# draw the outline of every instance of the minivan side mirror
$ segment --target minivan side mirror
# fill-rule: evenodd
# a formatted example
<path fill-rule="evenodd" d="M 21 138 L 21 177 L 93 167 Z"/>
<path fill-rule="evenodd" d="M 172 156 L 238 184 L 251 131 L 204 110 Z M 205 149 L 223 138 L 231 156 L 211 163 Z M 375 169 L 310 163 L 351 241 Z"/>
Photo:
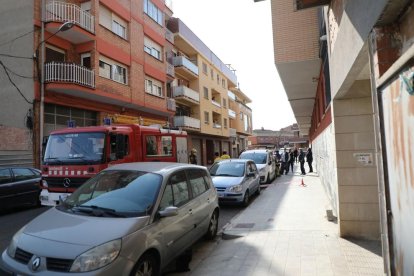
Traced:
<path fill-rule="evenodd" d="M 254 177 L 255 175 L 255 173 L 253 172 L 249 172 L 247 175 L 247 177 Z"/>
<path fill-rule="evenodd" d="M 162 211 L 157 212 L 159 213 L 160 217 L 170 217 L 178 215 L 178 208 L 174 206 L 171 206 L 167 207 Z"/>

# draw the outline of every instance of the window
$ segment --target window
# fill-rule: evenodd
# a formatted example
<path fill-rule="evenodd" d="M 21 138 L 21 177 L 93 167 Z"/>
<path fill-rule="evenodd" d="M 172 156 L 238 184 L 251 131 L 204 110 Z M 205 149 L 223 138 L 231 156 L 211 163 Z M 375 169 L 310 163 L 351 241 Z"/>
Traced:
<path fill-rule="evenodd" d="M 240 112 L 240 120 L 243 121 L 243 112 Z"/>
<path fill-rule="evenodd" d="M 223 121 L 224 128 L 227 128 L 227 118 L 224 118 Z"/>
<path fill-rule="evenodd" d="M 144 0 L 144 11 L 146 14 L 160 25 L 163 25 L 163 15 L 162 11 L 158 9 L 156 5 L 150 0 Z"/>
<path fill-rule="evenodd" d="M 207 75 L 208 74 L 207 71 L 207 64 L 203 62 L 202 65 L 202 67 L 203 73 Z"/>
<path fill-rule="evenodd" d="M 196 197 L 201 194 L 208 190 L 208 186 L 204 179 L 205 173 L 202 172 L 204 171 L 198 170 L 190 170 L 188 173 L 188 175 L 190 183 L 191 188 L 193 193 L 193 197 Z"/>
<path fill-rule="evenodd" d="M 105 57 L 101 56 L 99 62 L 99 76 L 106 78 L 125 84 L 127 84 L 127 69 L 123 66 L 122 66 L 118 63 Z"/>
<path fill-rule="evenodd" d="M 145 52 L 159 60 L 162 60 L 162 47 L 147 37 L 144 37 L 144 50 Z"/>
<path fill-rule="evenodd" d="M 173 205 L 177 207 L 179 207 L 185 204 L 190 199 L 188 186 L 187 183 L 186 175 L 184 171 L 181 171 L 174 175 L 170 178 L 169 185 L 171 185 L 172 189 L 173 199 Z"/>
<path fill-rule="evenodd" d="M 209 112 L 205 111 L 204 114 L 204 120 L 205 124 L 209 124 Z"/>
<path fill-rule="evenodd" d="M 14 168 L 12 169 L 15 179 L 15 181 L 21 181 L 30 179 L 38 177 L 29 169 L 21 168 Z"/>
<path fill-rule="evenodd" d="M 222 103 L 224 108 L 227 108 L 227 104 L 226 99 L 223 99 L 223 103 Z"/>
<path fill-rule="evenodd" d="M 163 85 L 161 82 L 151 78 L 147 76 L 145 80 L 145 92 L 146 92 L 155 96 L 161 97 L 165 96 L 163 94 L 163 88 L 162 90 Z"/>
<path fill-rule="evenodd" d="M 207 87 L 203 87 L 204 94 L 204 98 L 207 99 L 209 99 L 209 92 Z"/>
<path fill-rule="evenodd" d="M 9 183 L 12 181 L 11 173 L 10 173 L 9 169 L 0 169 L 0 184 Z"/>
<path fill-rule="evenodd" d="M 114 20 L 113 19 L 112 26 L 112 31 L 119 36 L 123 38 L 126 38 L 126 28 L 118 22 Z"/>
<path fill-rule="evenodd" d="M 146 157 L 169 157 L 173 155 L 172 138 L 172 136 L 152 135 L 148 136 L 147 135 L 145 139 L 146 143 Z"/>
<path fill-rule="evenodd" d="M 210 69 L 211 80 L 214 80 L 214 73 L 213 69 Z"/>
<path fill-rule="evenodd" d="M 220 84 L 220 77 L 218 73 L 217 76 L 217 84 Z"/>
<path fill-rule="evenodd" d="M 222 79 L 222 87 L 225 88 L 226 83 L 225 79 Z"/>
<path fill-rule="evenodd" d="M 127 39 L 127 22 L 115 14 L 105 7 L 101 5 L 100 4 L 99 11 L 99 23 L 106 28 L 110 30 L 115 34 L 125 39 Z"/>

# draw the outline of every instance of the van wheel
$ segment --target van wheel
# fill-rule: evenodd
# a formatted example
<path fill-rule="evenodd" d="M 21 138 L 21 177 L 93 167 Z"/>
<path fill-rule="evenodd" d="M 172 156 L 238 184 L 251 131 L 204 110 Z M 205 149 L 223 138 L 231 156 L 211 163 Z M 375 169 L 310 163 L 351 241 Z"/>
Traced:
<path fill-rule="evenodd" d="M 243 200 L 242 206 L 243 205 L 245 207 L 247 207 L 248 206 L 250 202 L 249 192 L 248 189 L 245 193 Z"/>
<path fill-rule="evenodd" d="M 208 240 L 212 240 L 216 237 L 218 230 L 218 211 L 214 211 L 210 219 L 209 226 L 206 234 L 205 237 Z"/>
<path fill-rule="evenodd" d="M 159 266 L 158 262 L 156 258 L 153 254 L 149 253 L 145 253 L 144 255 L 140 257 L 133 270 L 131 273 L 131 276 L 158 276 L 159 274 Z"/>

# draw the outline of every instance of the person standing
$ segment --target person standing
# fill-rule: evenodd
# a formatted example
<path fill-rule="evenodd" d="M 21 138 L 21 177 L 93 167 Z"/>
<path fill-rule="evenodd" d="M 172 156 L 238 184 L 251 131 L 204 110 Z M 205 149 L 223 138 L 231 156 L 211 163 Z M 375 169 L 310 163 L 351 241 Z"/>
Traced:
<path fill-rule="evenodd" d="M 293 166 L 295 161 L 294 150 L 293 152 L 290 148 L 289 150 L 289 162 L 288 167 L 290 167 L 290 169 L 292 172 L 293 173 L 294 173 L 293 168 Z"/>
<path fill-rule="evenodd" d="M 221 157 L 221 159 L 230 159 L 231 158 L 227 153 L 226 151 L 223 151 Z"/>
<path fill-rule="evenodd" d="M 289 154 L 285 148 L 284 151 L 282 154 L 281 159 L 281 164 L 282 162 L 281 167 L 282 171 L 281 173 L 282 175 L 284 171 L 286 175 L 287 173 L 288 175 L 289 169 Z"/>
<path fill-rule="evenodd" d="M 219 156 L 219 152 L 215 152 L 214 156 L 215 155 L 214 163 L 215 161 L 215 163 L 220 161 L 221 159 L 220 154 Z"/>
<path fill-rule="evenodd" d="M 191 151 L 191 152 L 189 156 L 189 163 L 192 164 L 197 164 L 197 151 L 194 147 Z"/>
<path fill-rule="evenodd" d="M 297 163 L 298 161 L 298 149 L 295 147 L 293 154 L 294 152 L 294 162 Z"/>
<path fill-rule="evenodd" d="M 313 163 L 313 156 L 311 148 L 308 148 L 306 155 L 306 160 L 308 164 L 309 168 L 309 171 L 310 173 L 313 172 L 312 161 Z"/>
<path fill-rule="evenodd" d="M 302 175 L 306 175 L 305 168 L 304 169 L 305 159 L 305 152 L 304 154 L 303 149 L 300 149 L 298 159 L 300 164 L 301 174 Z"/>

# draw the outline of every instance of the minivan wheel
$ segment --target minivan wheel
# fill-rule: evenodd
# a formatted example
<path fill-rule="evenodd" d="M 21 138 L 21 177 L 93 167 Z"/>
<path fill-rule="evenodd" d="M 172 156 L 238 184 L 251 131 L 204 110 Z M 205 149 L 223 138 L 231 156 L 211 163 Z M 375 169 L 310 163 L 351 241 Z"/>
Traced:
<path fill-rule="evenodd" d="M 243 200 L 243 203 L 242 203 L 244 207 L 247 207 L 249 205 L 250 199 L 249 195 L 249 191 L 247 190 L 245 193 Z"/>
<path fill-rule="evenodd" d="M 159 266 L 157 260 L 154 256 L 153 254 L 147 253 L 142 256 L 141 257 L 136 264 L 131 274 L 131 276 L 158 276 L 159 274 Z"/>
<path fill-rule="evenodd" d="M 218 230 L 218 212 L 216 211 L 214 211 L 210 219 L 209 226 L 207 232 L 205 236 L 207 240 L 212 240 L 216 237 Z"/>
<path fill-rule="evenodd" d="M 257 190 L 256 191 L 256 195 L 260 195 L 261 191 L 261 187 L 259 183 Z"/>

